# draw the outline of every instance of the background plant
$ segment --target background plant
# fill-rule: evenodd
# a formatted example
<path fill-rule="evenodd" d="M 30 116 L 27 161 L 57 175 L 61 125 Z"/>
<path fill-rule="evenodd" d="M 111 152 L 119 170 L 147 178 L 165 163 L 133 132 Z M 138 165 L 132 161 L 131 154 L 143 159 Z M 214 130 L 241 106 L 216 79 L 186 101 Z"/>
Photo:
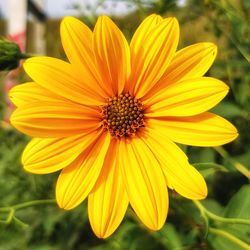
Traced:
<path fill-rule="evenodd" d="M 2 121 L 0 129 L 0 244 L 0 250 L 12 250 L 29 249 L 33 250 L 90 249 L 95 250 L 104 249 L 117 249 L 146 250 L 163 249 L 180 250 L 197 249 L 234 250 L 249 249 L 250 239 L 250 187 L 249 183 L 250 173 L 250 134 L 249 130 L 250 118 L 250 31 L 249 27 L 250 15 L 250 0 L 210 0 L 203 1 L 187 0 L 181 7 L 176 0 L 166 0 L 150 1 L 130 0 L 126 4 L 137 4 L 137 12 L 121 17 L 113 17 L 129 40 L 135 29 L 144 17 L 150 13 L 158 13 L 164 16 L 176 16 L 180 22 L 181 30 L 180 48 L 201 41 L 211 41 L 218 45 L 219 52 L 216 62 L 207 75 L 215 76 L 230 85 L 231 91 L 222 103 L 215 108 L 214 112 L 228 119 L 237 126 L 240 135 L 237 140 L 223 147 L 209 148 L 183 147 L 193 164 L 199 169 L 206 179 L 209 190 L 209 197 L 204 201 L 194 203 L 179 196 L 175 192 L 170 192 L 170 207 L 167 224 L 158 232 L 150 232 L 137 221 L 132 210 L 128 211 L 126 217 L 121 226 L 114 235 L 106 240 L 99 240 L 93 235 L 87 218 L 86 203 L 71 211 L 67 212 L 59 209 L 53 201 L 55 180 L 58 174 L 43 176 L 33 175 L 25 172 L 20 165 L 20 155 L 29 138 L 23 136 Z M 49 20 L 47 24 L 47 55 L 65 59 L 60 43 L 59 32 L 59 20 Z M 94 13 L 89 17 L 81 17 L 89 26 L 93 27 L 96 17 Z M 2 120 L 5 104 L 2 94 L 0 98 L 0 116 Z M 28 35 L 28 52 L 32 47 L 32 33 Z M 30 204 L 26 202 L 35 200 L 47 200 L 41 205 L 34 203 Z M 19 81 L 25 81 L 27 76 L 22 74 Z M 98 1 L 98 5 L 105 5 L 105 1 Z M 79 6 L 73 6 L 77 8 L 81 14 Z M 6 74 L 2 72 L 1 79 Z"/>

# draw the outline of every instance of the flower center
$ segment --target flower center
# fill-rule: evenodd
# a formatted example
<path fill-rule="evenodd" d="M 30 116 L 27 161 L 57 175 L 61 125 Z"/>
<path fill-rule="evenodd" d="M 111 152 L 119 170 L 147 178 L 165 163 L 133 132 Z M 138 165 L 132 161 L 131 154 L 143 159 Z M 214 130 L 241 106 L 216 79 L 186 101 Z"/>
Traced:
<path fill-rule="evenodd" d="M 112 98 L 108 98 L 108 103 L 102 107 L 103 127 L 107 129 L 113 137 L 119 138 L 126 137 L 134 136 L 140 127 L 144 127 L 145 123 L 144 122 L 144 111 L 143 104 L 137 99 L 131 96 L 131 95 L 127 93 L 125 94 L 121 94 Z"/>

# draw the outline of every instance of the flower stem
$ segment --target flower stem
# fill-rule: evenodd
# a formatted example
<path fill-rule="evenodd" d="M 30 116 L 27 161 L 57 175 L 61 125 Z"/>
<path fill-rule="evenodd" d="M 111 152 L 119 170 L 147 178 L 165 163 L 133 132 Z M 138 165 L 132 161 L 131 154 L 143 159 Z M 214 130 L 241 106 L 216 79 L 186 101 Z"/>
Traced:
<path fill-rule="evenodd" d="M 250 250 L 250 246 L 246 243 L 242 241 L 233 235 L 223 230 L 218 229 L 214 228 L 209 228 L 209 233 L 219 236 L 223 237 L 223 238 L 227 239 L 241 247 L 246 250 Z"/>
<path fill-rule="evenodd" d="M 241 224 L 250 225 L 250 220 L 238 218 L 225 218 L 217 215 L 211 212 L 204 207 L 199 201 L 195 200 L 193 202 L 195 205 L 200 211 L 203 217 L 204 215 L 204 214 L 209 218 L 216 221 L 224 223 L 233 224 Z"/>
<path fill-rule="evenodd" d="M 52 199 L 47 199 L 45 200 L 35 200 L 22 203 L 11 206 L 3 207 L 0 208 L 0 212 L 4 213 L 8 213 L 7 218 L 4 220 L 0 220 L 0 223 L 9 224 L 13 221 L 14 221 L 20 225 L 24 226 L 22 227 L 28 226 L 20 220 L 15 216 L 15 212 L 18 210 L 29 207 L 46 204 L 54 204 L 56 200 Z"/>
<path fill-rule="evenodd" d="M 32 55 L 24 53 L 22 53 L 19 55 L 19 59 L 27 59 L 33 57 Z"/>
<path fill-rule="evenodd" d="M 38 205 L 49 204 L 54 204 L 55 202 L 55 200 L 53 199 L 48 199 L 46 200 L 36 200 L 25 202 L 20 204 L 14 205 L 11 207 L 14 208 L 16 210 L 24 208 Z"/>
<path fill-rule="evenodd" d="M 249 179 L 250 179 L 250 171 L 242 164 L 233 159 L 223 147 L 217 146 L 219 147 L 214 147 L 215 151 L 220 154 L 223 158 L 228 160 L 238 171 Z"/>
<path fill-rule="evenodd" d="M 25 228 L 29 227 L 29 225 L 25 223 L 16 217 L 14 215 L 13 220 L 17 225 L 18 225 L 23 228 Z"/>
<path fill-rule="evenodd" d="M 55 203 L 55 200 L 53 199 L 47 199 L 45 200 L 35 200 L 26 202 L 19 204 L 14 205 L 12 206 L 2 207 L 0 208 L 0 212 L 8 212 L 12 209 L 16 210 L 24 208 L 38 205 L 47 204 L 51 204 Z"/>

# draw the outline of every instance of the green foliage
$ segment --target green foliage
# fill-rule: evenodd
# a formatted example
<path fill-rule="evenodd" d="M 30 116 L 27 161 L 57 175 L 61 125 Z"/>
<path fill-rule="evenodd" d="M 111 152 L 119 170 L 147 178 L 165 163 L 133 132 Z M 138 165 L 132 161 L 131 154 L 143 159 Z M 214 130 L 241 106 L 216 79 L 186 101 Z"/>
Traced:
<path fill-rule="evenodd" d="M 176 16 L 180 22 L 181 30 L 180 47 L 202 41 L 212 41 L 218 45 L 219 53 L 215 63 L 208 74 L 224 81 L 230 85 L 231 91 L 224 101 L 212 111 L 228 119 L 237 126 L 240 136 L 236 141 L 227 145 L 223 148 L 214 148 L 182 147 L 186 152 L 190 160 L 204 176 L 208 184 L 209 194 L 208 198 L 201 203 L 196 204 L 179 196 L 174 192 L 170 190 L 170 206 L 167 222 L 159 232 L 152 232 L 148 230 L 139 222 L 130 208 L 120 227 L 112 236 L 105 240 L 97 239 L 92 232 L 88 220 L 86 202 L 74 210 L 66 212 L 58 208 L 56 204 L 37 205 L 15 210 L 13 220 L 6 222 L 11 211 L 1 211 L 1 207 L 10 206 L 34 200 L 54 199 L 54 190 L 58 173 L 40 176 L 24 172 L 20 162 L 21 154 L 29 139 L 20 134 L 13 129 L 0 124 L 0 222 L 6 221 L 0 224 L 0 250 L 80 250 L 84 249 L 97 250 L 128 250 L 193 250 L 197 249 L 226 250 L 236 250 L 247 249 L 232 241 L 232 236 L 246 244 L 250 244 L 249 236 L 250 234 L 249 225 L 241 224 L 243 218 L 246 222 L 250 220 L 250 188 L 248 176 L 250 169 L 250 135 L 249 131 L 250 117 L 250 92 L 249 37 L 250 5 L 248 0 L 209 0 L 203 1 L 187 0 L 186 5 L 179 7 L 176 0 L 134 1 L 126 1 L 138 5 L 138 11 L 127 16 L 115 19 L 126 35 L 130 39 L 136 27 L 147 14 L 154 12 L 166 16 Z M 63 58 L 63 54 L 59 36 L 59 20 L 48 20 L 46 40 L 47 41 L 48 55 Z M 0 118 L 4 117 L 4 97 L 1 90 L 0 99 Z M 95 14 L 90 18 L 83 18 L 92 28 L 96 19 Z M 104 0 L 97 4 L 105 4 Z M 28 41 L 33 41 L 29 36 Z"/>
<path fill-rule="evenodd" d="M 224 210 L 224 216 L 230 218 L 239 218 L 250 219 L 250 200 L 246 197 L 250 197 L 250 185 L 245 185 L 233 196 L 228 204 Z M 224 225 L 220 225 L 220 228 L 229 233 L 250 244 L 250 237 L 249 239 L 250 231 L 250 225 L 228 224 Z M 218 250 L 225 249 L 231 250 L 240 249 L 238 250 L 245 249 L 238 245 L 228 239 L 213 235 L 209 236 L 209 241 L 214 249 Z"/>

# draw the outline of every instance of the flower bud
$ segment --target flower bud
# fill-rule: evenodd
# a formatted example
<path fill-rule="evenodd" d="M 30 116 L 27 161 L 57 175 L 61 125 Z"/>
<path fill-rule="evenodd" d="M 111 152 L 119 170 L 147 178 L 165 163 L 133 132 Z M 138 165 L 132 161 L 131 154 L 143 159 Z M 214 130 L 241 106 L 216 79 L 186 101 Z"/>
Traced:
<path fill-rule="evenodd" d="M 21 53 L 19 46 L 15 43 L 10 41 L 4 40 L 0 40 L 0 71 L 16 69 L 19 65 L 19 61 L 22 59 L 27 58 L 27 56 L 26 55 Z"/>

